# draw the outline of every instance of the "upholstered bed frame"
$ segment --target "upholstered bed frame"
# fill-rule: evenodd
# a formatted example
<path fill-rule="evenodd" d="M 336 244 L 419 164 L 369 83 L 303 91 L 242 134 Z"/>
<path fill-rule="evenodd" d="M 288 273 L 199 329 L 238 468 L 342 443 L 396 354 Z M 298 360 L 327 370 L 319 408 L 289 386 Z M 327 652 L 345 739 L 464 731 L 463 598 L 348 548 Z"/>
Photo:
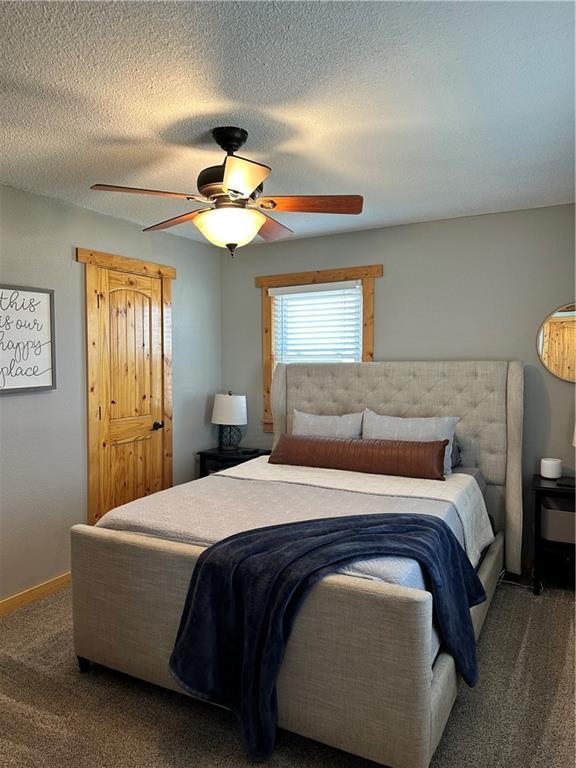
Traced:
<path fill-rule="evenodd" d="M 459 681 L 452 657 L 441 650 L 434 661 L 431 657 L 432 597 L 427 591 L 335 574 L 321 581 L 312 591 L 295 622 L 278 682 L 279 724 L 283 728 L 394 768 L 426 768 L 440 739 L 456 697 Z M 519 574 L 522 529 L 521 462 L 523 379 L 521 363 L 501 361 L 440 362 L 436 361 L 277 366 L 272 391 L 275 440 L 282 431 L 290 431 L 292 409 L 328 414 L 351 412 L 367 407 L 389 415 L 459 415 L 457 435 L 462 448 L 464 465 L 480 467 L 489 485 L 488 506 L 499 532 L 478 571 L 489 600 L 471 611 L 475 630 L 479 634 L 504 564 L 504 534 L 506 538 L 506 568 Z M 175 690 L 180 690 L 168 671 L 168 662 L 192 570 L 202 548 L 132 533 L 79 525 L 72 528 L 72 560 L 75 646 L 78 656 Z"/>
<path fill-rule="evenodd" d="M 506 533 L 506 568 L 513 573 L 520 573 L 522 529 L 521 464 L 523 392 L 521 363 L 501 361 L 448 361 L 299 365 L 277 365 L 272 388 L 272 404 L 275 443 L 281 433 L 291 431 L 291 415 L 294 409 L 312 413 L 333 414 L 351 413 L 367 408 L 388 415 L 408 417 L 435 416 L 460 416 L 456 434 L 462 450 L 463 466 L 480 468 L 488 485 L 488 509 L 498 528 Z"/>

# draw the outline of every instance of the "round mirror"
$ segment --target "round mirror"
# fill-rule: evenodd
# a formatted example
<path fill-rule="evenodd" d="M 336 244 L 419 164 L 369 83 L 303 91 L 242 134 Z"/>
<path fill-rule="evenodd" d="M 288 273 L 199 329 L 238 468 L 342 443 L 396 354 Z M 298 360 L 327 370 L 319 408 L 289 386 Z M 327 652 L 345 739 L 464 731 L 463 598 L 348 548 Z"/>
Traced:
<path fill-rule="evenodd" d="M 558 308 L 546 318 L 540 327 L 537 339 L 537 350 L 541 362 L 550 372 L 559 378 L 572 382 L 576 381 L 576 305 L 568 304 Z"/>

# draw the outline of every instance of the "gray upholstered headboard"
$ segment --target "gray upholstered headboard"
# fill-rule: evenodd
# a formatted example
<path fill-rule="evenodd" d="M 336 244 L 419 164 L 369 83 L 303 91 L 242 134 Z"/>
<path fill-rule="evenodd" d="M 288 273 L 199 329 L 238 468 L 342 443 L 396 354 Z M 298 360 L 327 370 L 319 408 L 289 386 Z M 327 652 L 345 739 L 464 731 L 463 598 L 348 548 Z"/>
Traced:
<path fill-rule="evenodd" d="M 510 572 L 521 573 L 522 509 L 521 460 L 522 442 L 523 380 L 522 363 L 502 361 L 427 361 L 423 362 L 380 362 L 349 364 L 310 364 L 277 365 L 272 386 L 272 405 L 275 443 L 282 432 L 290 432 L 293 410 L 322 414 L 340 414 L 360 411 L 367 407 L 379 413 L 398 416 L 415 416 L 451 415 L 461 417 L 455 433 L 462 448 L 463 465 L 480 467 L 488 485 L 488 507 L 498 529 L 506 532 L 506 567 Z"/>

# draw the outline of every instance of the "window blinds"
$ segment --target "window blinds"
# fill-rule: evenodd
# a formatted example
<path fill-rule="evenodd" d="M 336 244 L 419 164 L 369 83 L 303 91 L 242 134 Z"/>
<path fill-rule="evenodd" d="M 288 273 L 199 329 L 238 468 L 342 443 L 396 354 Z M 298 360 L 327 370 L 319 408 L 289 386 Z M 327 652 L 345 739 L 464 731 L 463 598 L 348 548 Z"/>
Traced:
<path fill-rule="evenodd" d="M 273 332 L 273 363 L 340 362 L 359 362 L 362 358 L 362 284 L 359 280 L 332 283 L 269 289 L 269 294 L 272 298 Z"/>

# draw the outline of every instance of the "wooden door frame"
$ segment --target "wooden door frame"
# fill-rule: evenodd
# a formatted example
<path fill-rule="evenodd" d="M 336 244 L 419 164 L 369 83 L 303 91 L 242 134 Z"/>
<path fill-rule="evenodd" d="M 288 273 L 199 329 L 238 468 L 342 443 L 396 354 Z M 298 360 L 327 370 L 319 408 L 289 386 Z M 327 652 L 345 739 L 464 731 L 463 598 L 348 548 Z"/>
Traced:
<path fill-rule="evenodd" d="M 99 507 L 99 433 L 98 429 L 100 398 L 97 388 L 97 373 L 99 365 L 99 351 L 98 347 L 99 327 L 97 312 L 102 296 L 99 286 L 99 268 L 114 270 L 161 279 L 162 310 L 161 315 L 162 319 L 163 419 L 163 466 L 162 489 L 169 488 L 173 482 L 173 391 L 172 368 L 172 301 L 171 296 L 172 280 L 176 278 L 176 268 L 169 266 L 77 247 L 76 260 L 85 264 L 85 291 L 87 398 L 88 470 L 88 522 L 92 524 L 98 519 Z"/>

